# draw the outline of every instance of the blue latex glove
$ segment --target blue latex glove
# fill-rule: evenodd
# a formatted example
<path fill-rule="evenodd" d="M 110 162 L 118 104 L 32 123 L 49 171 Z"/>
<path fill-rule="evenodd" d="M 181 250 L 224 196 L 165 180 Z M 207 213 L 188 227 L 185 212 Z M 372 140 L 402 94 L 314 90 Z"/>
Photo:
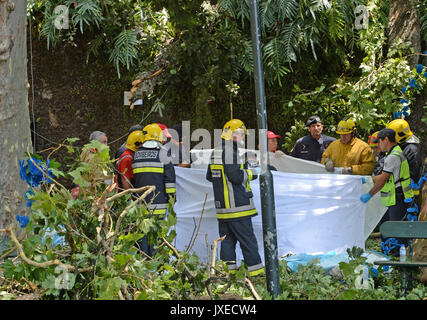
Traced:
<path fill-rule="evenodd" d="M 364 203 L 366 203 L 373 197 L 368 193 L 364 194 L 360 197 L 360 200 Z"/>
<path fill-rule="evenodd" d="M 256 168 L 252 168 L 252 170 L 255 170 L 257 175 L 260 175 L 261 169 L 260 167 L 254 167 Z"/>

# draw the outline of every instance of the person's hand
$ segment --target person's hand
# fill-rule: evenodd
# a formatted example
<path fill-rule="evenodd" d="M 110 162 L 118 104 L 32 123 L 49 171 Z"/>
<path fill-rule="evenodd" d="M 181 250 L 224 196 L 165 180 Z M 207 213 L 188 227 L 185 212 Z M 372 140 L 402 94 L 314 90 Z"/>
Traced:
<path fill-rule="evenodd" d="M 366 203 L 373 197 L 368 193 L 364 194 L 360 197 L 360 200 L 364 203 Z"/>
<path fill-rule="evenodd" d="M 362 177 L 362 184 L 369 183 L 373 183 L 372 177 L 370 176 L 365 176 L 367 177 Z"/>
<path fill-rule="evenodd" d="M 341 172 L 341 174 L 352 174 L 352 167 L 345 167 L 347 168 L 343 168 Z"/>
<path fill-rule="evenodd" d="M 256 167 L 251 169 L 255 171 L 257 175 L 260 175 L 261 169 L 260 167 Z"/>
<path fill-rule="evenodd" d="M 331 172 L 335 171 L 334 170 L 334 165 L 332 160 L 328 158 L 325 158 L 325 167 L 326 171 Z"/>

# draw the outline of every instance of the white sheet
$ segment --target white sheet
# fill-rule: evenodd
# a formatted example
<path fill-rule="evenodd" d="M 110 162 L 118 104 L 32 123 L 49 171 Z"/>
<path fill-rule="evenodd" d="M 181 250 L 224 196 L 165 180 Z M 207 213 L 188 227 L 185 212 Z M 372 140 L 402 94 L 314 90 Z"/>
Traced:
<path fill-rule="evenodd" d="M 362 176 L 341 175 L 326 173 L 323 165 L 313 162 L 297 159 L 284 155 L 276 156 L 272 155 L 271 164 L 277 161 L 281 170 L 296 171 L 308 171 L 309 174 L 301 173 L 272 171 L 274 183 L 276 222 L 279 257 L 290 252 L 314 254 L 323 253 L 333 250 L 340 253 L 354 246 L 364 248 L 365 241 L 385 212 L 385 208 L 381 205 L 379 196 L 375 195 L 365 206 L 360 200 L 360 195 L 368 191 L 372 186 L 372 180 L 368 178 L 368 183 L 361 185 Z M 197 230 L 205 198 L 207 193 L 206 204 L 197 238 L 192 249 L 204 262 L 211 256 L 213 241 L 219 237 L 211 183 L 205 179 L 206 165 L 201 165 L 202 169 L 176 167 L 177 183 L 177 202 L 175 206 L 178 220 L 176 227 L 177 234 L 176 245 L 179 250 L 187 249 L 193 235 Z M 257 180 L 250 182 L 254 195 L 254 202 L 260 214 L 252 219 L 261 257 L 264 262 L 262 223 L 259 184 Z M 242 259 L 241 248 L 237 248 L 238 259 Z M 219 257 L 219 246 L 217 252 Z"/>

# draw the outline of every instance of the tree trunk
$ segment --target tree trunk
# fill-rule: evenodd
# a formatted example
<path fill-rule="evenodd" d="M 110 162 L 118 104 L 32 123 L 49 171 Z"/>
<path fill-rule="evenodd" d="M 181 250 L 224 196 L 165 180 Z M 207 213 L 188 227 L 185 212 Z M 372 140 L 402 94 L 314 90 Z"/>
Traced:
<path fill-rule="evenodd" d="M 410 41 L 412 44 L 416 54 L 422 53 L 422 42 L 421 31 L 420 12 L 416 9 L 416 0 L 391 0 L 388 22 L 388 42 L 389 46 L 394 41 L 399 38 L 405 41 Z M 411 115 L 406 119 L 410 125 L 412 131 L 414 132 L 420 133 L 425 130 L 425 125 L 421 120 L 424 113 L 424 107 L 427 102 L 427 89 L 426 87 L 416 99 L 411 108 Z M 422 60 L 422 56 L 418 55 L 414 55 L 407 58 L 410 67 L 413 68 Z M 423 159 L 427 156 L 426 138 L 427 137 L 415 134 L 421 139 L 420 146 Z"/>
<path fill-rule="evenodd" d="M 26 31 L 26 0 L 0 0 L 0 138 L 1 151 L 0 156 L 0 229 L 8 226 L 13 220 L 16 214 L 22 215 L 26 213 L 26 202 L 24 198 L 24 193 L 28 188 L 25 182 L 21 180 L 18 159 L 23 159 L 25 151 L 32 151 L 28 102 Z M 4 233 L 0 233 L 0 249 L 6 238 Z"/>

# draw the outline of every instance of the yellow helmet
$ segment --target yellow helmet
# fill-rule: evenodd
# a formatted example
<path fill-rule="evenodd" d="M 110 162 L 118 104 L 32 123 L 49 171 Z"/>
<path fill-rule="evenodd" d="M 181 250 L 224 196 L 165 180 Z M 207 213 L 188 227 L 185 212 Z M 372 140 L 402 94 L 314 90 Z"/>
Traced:
<path fill-rule="evenodd" d="M 408 123 L 408 122 L 403 119 L 396 119 L 387 124 L 387 128 L 394 130 L 396 133 L 396 141 L 399 145 L 400 144 L 408 140 L 413 134 Z"/>
<path fill-rule="evenodd" d="M 247 130 L 244 124 L 241 120 L 237 119 L 233 119 L 229 121 L 224 125 L 223 130 L 221 137 L 222 139 L 226 140 L 230 140 L 232 136 L 232 134 L 236 131 L 242 130 L 244 134 L 247 134 Z"/>
<path fill-rule="evenodd" d="M 339 122 L 336 131 L 336 133 L 341 134 L 348 134 L 353 132 L 357 129 L 356 128 L 354 121 L 351 119 L 345 118 Z"/>
<path fill-rule="evenodd" d="M 153 140 L 163 143 L 163 132 L 161 128 L 158 124 L 154 123 L 148 125 L 143 128 L 144 140 L 144 142 L 147 141 Z"/>
<path fill-rule="evenodd" d="M 136 151 L 142 144 L 144 140 L 144 136 L 142 131 L 141 130 L 137 130 L 132 132 L 128 135 L 125 147 L 133 151 Z"/>
<path fill-rule="evenodd" d="M 371 148 L 372 147 L 378 146 L 378 142 L 374 142 L 378 135 L 379 131 L 376 132 L 369 136 L 368 140 L 368 144 Z"/>

